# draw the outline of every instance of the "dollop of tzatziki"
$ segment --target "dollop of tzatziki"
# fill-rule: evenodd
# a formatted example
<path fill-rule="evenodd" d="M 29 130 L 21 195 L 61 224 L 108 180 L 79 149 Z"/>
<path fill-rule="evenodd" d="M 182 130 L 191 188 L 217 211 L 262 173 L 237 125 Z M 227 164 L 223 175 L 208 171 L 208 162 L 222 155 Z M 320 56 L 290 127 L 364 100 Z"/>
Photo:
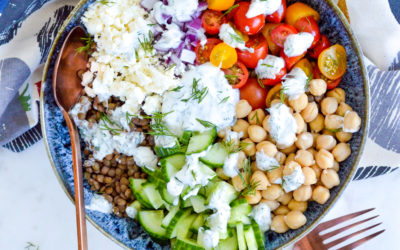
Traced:
<path fill-rule="evenodd" d="M 261 231 L 265 232 L 269 230 L 271 222 L 271 210 L 269 206 L 265 203 L 262 202 L 257 205 L 253 207 L 252 208 L 252 212 L 251 210 L 250 216 L 253 217 L 256 222 L 259 226 Z"/>
<path fill-rule="evenodd" d="M 222 24 L 220 28 L 219 34 L 219 38 L 225 42 L 225 43 L 234 48 L 237 48 L 241 50 L 246 50 L 252 53 L 254 52 L 254 48 L 249 48 L 245 46 L 246 43 L 242 37 L 234 30 L 230 24 Z"/>
<path fill-rule="evenodd" d="M 251 18 L 255 17 L 259 15 L 269 15 L 273 13 L 278 10 L 281 4 L 281 0 L 252 0 L 249 8 L 246 14 L 246 18 Z"/>
<path fill-rule="evenodd" d="M 265 171 L 269 171 L 274 169 L 279 168 L 280 165 L 278 161 L 273 157 L 271 157 L 266 154 L 265 154 L 263 150 L 262 150 L 256 153 L 256 161 L 257 167 L 261 170 Z"/>
<path fill-rule="evenodd" d="M 269 123 L 271 128 L 270 133 L 271 137 L 276 141 L 279 148 L 286 148 L 290 146 L 295 142 L 296 138 L 297 123 L 294 117 L 290 111 L 289 107 L 282 103 L 276 103 L 271 106 L 268 110 L 270 114 Z"/>
<path fill-rule="evenodd" d="M 280 57 L 275 56 L 271 55 L 269 55 L 264 59 L 259 60 L 257 66 L 255 70 L 255 72 L 260 79 L 275 79 L 277 74 L 285 67 L 285 63 L 283 59 Z"/>
<path fill-rule="evenodd" d="M 296 166 L 292 174 L 284 176 L 283 177 L 283 188 L 285 191 L 287 193 L 297 189 L 304 183 L 305 179 L 305 177 L 300 166 Z"/>
<path fill-rule="evenodd" d="M 308 77 L 304 72 L 303 70 L 297 67 L 296 67 L 292 69 L 290 73 L 286 75 L 284 81 L 283 79 L 282 85 L 283 93 L 287 96 L 288 96 L 289 100 L 297 99 L 301 94 L 305 93 L 308 79 Z"/>
<path fill-rule="evenodd" d="M 297 56 L 301 55 L 308 50 L 312 44 L 314 37 L 313 35 L 307 32 L 301 32 L 297 34 L 292 34 L 288 36 L 287 37 L 284 43 L 284 52 L 286 56 L 291 57 Z"/>

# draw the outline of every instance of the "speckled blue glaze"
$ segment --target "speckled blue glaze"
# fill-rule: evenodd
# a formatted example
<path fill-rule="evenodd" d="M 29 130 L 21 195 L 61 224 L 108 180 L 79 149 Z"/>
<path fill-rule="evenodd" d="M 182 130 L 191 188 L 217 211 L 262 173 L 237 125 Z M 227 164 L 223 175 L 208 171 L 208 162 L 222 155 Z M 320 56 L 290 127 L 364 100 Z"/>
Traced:
<path fill-rule="evenodd" d="M 327 36 L 333 44 L 338 43 L 345 47 L 348 55 L 348 69 L 339 87 L 346 89 L 346 100 L 363 119 L 362 127 L 359 133 L 354 134 L 351 143 L 352 154 L 347 160 L 341 163 L 339 173 L 341 184 L 331 190 L 331 196 L 328 202 L 323 206 L 311 201 L 305 214 L 308 219 L 306 225 L 299 229 L 289 231 L 283 234 L 277 234 L 273 232 L 266 233 L 266 249 L 275 249 L 289 242 L 312 227 L 336 199 L 340 191 L 349 180 L 358 155 L 362 147 L 362 139 L 367 117 L 366 104 L 368 93 L 367 85 L 356 49 L 345 26 L 340 20 L 339 16 L 333 11 L 328 2 L 321 0 L 305 0 L 304 2 L 310 5 L 321 14 L 320 26 L 321 32 Z M 88 6 L 93 0 L 87 2 L 79 9 L 75 10 L 73 18 L 70 20 L 55 46 L 54 52 L 50 54 L 47 72 L 44 76 L 45 83 L 42 89 L 43 93 L 42 104 L 42 129 L 47 141 L 49 153 L 57 174 L 70 197 L 74 196 L 74 187 L 70 138 L 64 119 L 54 100 L 52 93 L 51 81 L 53 72 L 53 66 L 62 43 L 71 28 L 77 25 L 81 25 L 80 18 Z M 87 210 L 87 216 L 99 229 L 126 247 L 140 250 L 149 249 L 169 249 L 169 246 L 161 246 L 150 239 L 137 222 L 127 218 L 122 219 L 115 216 Z M 84 193 L 86 205 L 91 200 L 93 193 L 90 189 L 89 185 L 85 180 L 84 187 Z M 288 0 L 288 4 L 297 2 L 293 0 Z"/>

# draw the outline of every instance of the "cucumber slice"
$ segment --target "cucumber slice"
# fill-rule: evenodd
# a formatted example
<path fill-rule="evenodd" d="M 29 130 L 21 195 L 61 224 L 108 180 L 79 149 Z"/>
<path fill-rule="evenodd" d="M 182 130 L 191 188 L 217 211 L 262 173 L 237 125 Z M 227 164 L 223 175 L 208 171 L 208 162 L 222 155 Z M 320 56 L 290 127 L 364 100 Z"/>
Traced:
<path fill-rule="evenodd" d="M 202 173 L 207 176 L 210 176 L 207 178 L 211 179 L 217 176 L 215 172 L 208 166 L 201 162 L 199 162 L 199 168 Z"/>
<path fill-rule="evenodd" d="M 190 198 L 189 198 L 185 200 L 182 199 L 182 208 L 187 208 L 192 206 L 192 204 Z"/>
<path fill-rule="evenodd" d="M 209 193 L 208 197 L 207 204 L 209 204 L 211 200 L 221 200 L 221 202 L 228 203 L 228 204 L 237 198 L 237 193 L 232 185 L 224 181 L 218 181 L 209 189 L 211 190 L 207 190 L 207 193 Z"/>
<path fill-rule="evenodd" d="M 255 237 L 253 229 L 251 225 L 244 225 L 244 234 L 246 242 L 246 243 L 248 250 L 257 250 L 259 249 Z"/>
<path fill-rule="evenodd" d="M 178 171 L 182 169 L 182 168 L 185 164 L 186 158 L 184 154 L 177 154 L 163 158 L 160 160 L 161 170 L 162 176 L 165 181 L 169 181 Z"/>
<path fill-rule="evenodd" d="M 231 213 L 230 217 L 228 221 L 228 226 L 233 226 L 239 223 L 246 224 L 250 224 L 250 220 L 248 217 L 251 211 L 251 206 L 247 203 L 246 199 L 239 199 L 231 203 Z"/>
<path fill-rule="evenodd" d="M 200 227 L 202 227 L 204 225 L 206 217 L 205 214 L 198 214 L 194 221 L 193 222 L 190 228 L 190 231 L 193 233 L 197 234 Z"/>
<path fill-rule="evenodd" d="M 261 231 L 258 224 L 252 218 L 251 223 L 251 225 L 253 230 L 255 239 L 259 250 L 264 250 L 265 248 L 265 237 L 263 233 Z"/>
<path fill-rule="evenodd" d="M 237 226 L 236 224 L 236 228 L 237 236 L 238 246 L 239 250 L 246 250 L 247 248 L 244 234 L 243 225 L 244 224 L 238 224 Z"/>
<path fill-rule="evenodd" d="M 161 240 L 167 240 L 166 231 L 162 226 L 161 228 L 161 223 L 164 217 L 163 210 L 143 210 L 138 212 L 138 219 L 144 230 L 153 238 Z"/>
<path fill-rule="evenodd" d="M 158 190 L 162 198 L 166 203 L 170 205 L 174 205 L 174 200 L 175 202 L 176 197 L 171 195 L 168 191 L 165 184 L 164 185 L 160 185 L 158 188 Z"/>
<path fill-rule="evenodd" d="M 200 213 L 206 210 L 208 208 L 205 205 L 206 199 L 203 197 L 199 195 L 197 195 L 189 198 L 193 207 L 194 212 L 199 213 Z"/>
<path fill-rule="evenodd" d="M 142 183 L 143 184 L 147 181 L 144 179 L 138 179 L 130 178 L 130 185 L 133 195 L 135 198 L 135 199 L 139 201 L 142 205 L 143 206 L 147 208 L 152 208 L 152 206 L 147 196 L 146 197 L 143 193 Z"/>
<path fill-rule="evenodd" d="M 187 216 L 190 214 L 190 209 L 182 209 L 177 212 L 170 222 L 167 228 L 166 229 L 166 234 L 168 238 L 174 238 L 176 235 L 176 228 L 178 224 L 179 223 Z"/>
<path fill-rule="evenodd" d="M 228 156 L 226 149 L 223 145 L 222 143 L 215 143 L 211 148 L 204 157 L 200 157 L 199 160 L 208 165 L 212 167 L 221 167 L 223 166 L 225 161 Z"/>
<path fill-rule="evenodd" d="M 235 230 L 230 230 L 229 237 L 223 240 L 221 240 L 217 246 L 217 247 L 214 248 L 214 250 L 237 250 L 238 248 L 238 242 Z"/>
<path fill-rule="evenodd" d="M 155 152 L 158 157 L 166 157 L 172 155 L 178 154 L 179 153 L 183 153 L 185 152 L 182 147 L 178 146 L 180 145 L 176 145 L 173 147 L 168 148 L 157 146 L 155 146 L 154 149 Z"/>
<path fill-rule="evenodd" d="M 176 234 L 177 238 L 188 238 L 190 232 L 190 228 L 193 222 L 196 218 L 196 216 L 195 214 L 191 214 L 187 216 L 177 225 L 176 230 Z"/>
<path fill-rule="evenodd" d="M 177 207 L 173 207 L 164 218 L 161 224 L 161 225 L 163 228 L 167 228 L 173 218 L 179 210 L 179 208 Z"/>
<path fill-rule="evenodd" d="M 205 131 L 200 133 L 196 133 L 190 138 L 188 146 L 186 153 L 187 155 L 201 152 L 207 149 L 213 142 L 216 137 L 217 132 L 215 127 L 210 130 Z"/>
<path fill-rule="evenodd" d="M 164 203 L 162 198 L 159 192 L 158 192 L 156 184 L 148 182 L 147 182 L 143 184 L 142 183 L 142 188 L 143 196 L 147 197 L 151 205 L 154 209 L 157 209 L 163 206 Z"/>
<path fill-rule="evenodd" d="M 142 210 L 142 207 L 139 201 L 138 200 L 134 200 L 136 201 L 133 201 L 131 205 L 138 211 Z"/>
<path fill-rule="evenodd" d="M 197 242 L 191 239 L 186 239 L 180 238 L 179 240 L 178 238 L 173 249 L 176 250 L 206 250 L 198 244 L 197 243 Z"/>
<path fill-rule="evenodd" d="M 188 145 L 190 139 L 192 135 L 192 131 L 184 131 L 182 135 L 179 140 L 182 145 Z"/>

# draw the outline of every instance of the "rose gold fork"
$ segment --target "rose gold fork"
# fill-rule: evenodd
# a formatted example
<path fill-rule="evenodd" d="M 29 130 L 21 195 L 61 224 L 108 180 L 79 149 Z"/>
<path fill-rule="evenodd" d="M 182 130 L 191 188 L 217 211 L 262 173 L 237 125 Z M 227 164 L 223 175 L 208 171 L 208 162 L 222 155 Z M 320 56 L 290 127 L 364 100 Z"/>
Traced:
<path fill-rule="evenodd" d="M 343 227 L 328 233 L 322 234 L 319 234 L 323 231 L 345 221 L 347 221 L 371 211 L 376 208 L 368 209 L 343 216 L 320 224 L 313 230 L 307 235 L 299 241 L 295 243 L 293 250 L 308 250 L 317 249 L 319 250 L 328 249 L 337 245 L 353 237 L 369 230 L 376 227 L 382 223 L 376 224 L 360 230 L 325 244 L 322 242 L 334 236 L 351 228 L 371 220 L 378 217 L 379 215 L 368 218 Z M 339 250 L 348 250 L 353 249 L 358 246 L 377 236 L 386 230 L 382 230 L 377 232 L 376 232 L 343 247 Z"/>

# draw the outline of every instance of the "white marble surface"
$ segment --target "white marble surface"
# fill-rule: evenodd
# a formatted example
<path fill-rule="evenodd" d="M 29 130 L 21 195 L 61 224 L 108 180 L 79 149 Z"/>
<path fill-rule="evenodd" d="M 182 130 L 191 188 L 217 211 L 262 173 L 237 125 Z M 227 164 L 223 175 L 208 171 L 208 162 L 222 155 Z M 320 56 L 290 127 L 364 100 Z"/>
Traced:
<path fill-rule="evenodd" d="M 50 165 L 44 148 L 43 140 L 21 154 L 12 153 L 0 147 L 0 249 L 14 250 L 26 248 L 27 242 L 31 242 L 40 246 L 40 250 L 67 250 L 76 249 L 76 240 L 75 217 L 73 205 L 64 193 L 56 178 Z M 399 231 L 400 219 L 398 211 L 400 204 L 400 186 L 398 181 L 400 177 L 400 170 L 397 173 L 364 181 L 359 181 L 351 183 L 346 190 L 344 195 L 330 212 L 325 219 L 331 219 L 349 213 L 376 206 L 376 211 L 369 213 L 370 216 L 378 214 L 381 216 L 366 225 L 383 222 L 374 232 L 382 229 L 386 229 L 385 233 L 363 245 L 358 249 L 388 249 L 399 249 L 400 244 Z M 122 248 L 98 231 L 88 222 L 89 249 L 115 250 Z"/>

